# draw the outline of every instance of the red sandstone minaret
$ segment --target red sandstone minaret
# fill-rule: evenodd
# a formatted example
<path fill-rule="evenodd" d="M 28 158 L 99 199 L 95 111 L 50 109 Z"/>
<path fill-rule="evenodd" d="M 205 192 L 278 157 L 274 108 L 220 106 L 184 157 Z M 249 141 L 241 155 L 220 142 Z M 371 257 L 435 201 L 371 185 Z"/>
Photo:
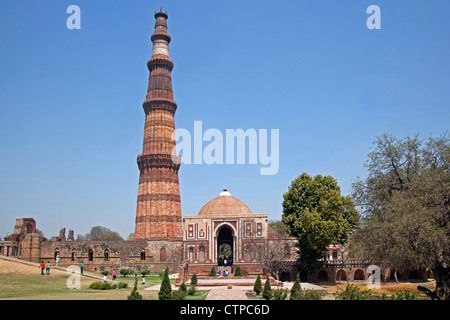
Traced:
<path fill-rule="evenodd" d="M 175 145 L 171 138 L 175 129 L 174 116 L 177 106 L 173 98 L 171 74 L 174 65 L 169 56 L 169 45 L 171 38 L 167 32 L 167 23 L 168 15 L 162 9 L 155 13 L 155 31 L 150 38 L 153 44 L 152 57 L 147 63 L 150 74 L 146 100 L 143 104 L 146 117 L 144 131 L 143 152 L 137 158 L 140 174 L 135 227 L 135 239 L 153 239 L 168 238 L 172 240 L 182 240 L 181 211 L 178 175 L 180 161 L 178 155 L 172 156 Z"/>

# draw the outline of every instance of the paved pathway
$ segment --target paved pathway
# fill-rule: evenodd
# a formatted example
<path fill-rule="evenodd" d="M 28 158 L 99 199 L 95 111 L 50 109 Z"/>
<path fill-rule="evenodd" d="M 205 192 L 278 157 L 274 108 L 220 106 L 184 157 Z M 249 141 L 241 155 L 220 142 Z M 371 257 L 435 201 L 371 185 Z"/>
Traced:
<path fill-rule="evenodd" d="M 223 286 L 221 287 L 209 287 L 210 291 L 205 300 L 248 300 L 247 295 L 246 297 L 245 291 L 253 289 L 250 287 L 232 287 L 232 289 L 226 289 L 228 288 Z"/>

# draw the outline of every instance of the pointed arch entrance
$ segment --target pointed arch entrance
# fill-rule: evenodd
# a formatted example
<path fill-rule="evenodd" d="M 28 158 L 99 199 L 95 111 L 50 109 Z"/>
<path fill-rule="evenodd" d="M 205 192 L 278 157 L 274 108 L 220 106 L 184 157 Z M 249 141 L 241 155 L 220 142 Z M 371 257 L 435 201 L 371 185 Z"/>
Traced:
<path fill-rule="evenodd" d="M 216 249 L 217 255 L 217 261 L 219 266 L 232 266 L 233 262 L 234 252 L 234 231 L 229 225 L 225 224 L 217 230 L 217 245 Z"/>

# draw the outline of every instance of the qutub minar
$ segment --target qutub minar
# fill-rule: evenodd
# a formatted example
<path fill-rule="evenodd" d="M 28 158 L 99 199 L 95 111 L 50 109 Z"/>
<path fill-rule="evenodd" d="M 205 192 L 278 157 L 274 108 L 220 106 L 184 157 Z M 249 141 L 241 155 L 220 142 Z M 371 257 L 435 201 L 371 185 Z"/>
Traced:
<path fill-rule="evenodd" d="M 145 119 L 143 151 L 137 158 L 140 174 L 136 216 L 135 239 L 147 239 L 168 238 L 172 240 L 182 240 L 181 211 L 178 172 L 181 163 L 171 154 L 175 147 L 175 143 L 171 138 L 175 130 L 174 117 L 177 105 L 173 99 L 173 95 L 171 73 L 175 63 L 169 58 L 169 45 L 171 38 L 167 32 L 167 23 L 168 15 L 161 10 L 155 14 L 155 31 L 150 38 L 153 44 L 152 56 L 147 65 L 150 73 L 146 100 L 143 104 Z"/>
<path fill-rule="evenodd" d="M 169 58 L 169 45 L 171 38 L 167 31 L 168 13 L 162 10 L 155 13 L 155 32 L 150 36 L 153 44 L 152 55 L 147 64 L 149 72 L 148 90 L 143 106 L 145 117 L 144 133 L 142 154 L 138 155 L 137 162 L 140 171 L 135 222 L 135 233 L 133 239 L 118 241 L 83 241 L 74 239 L 74 231 L 70 230 L 67 238 L 63 227 L 59 235 L 48 239 L 36 232 L 36 221 L 32 218 L 17 219 L 13 233 L 8 235 L 0 243 L 0 255 L 36 262 L 50 261 L 54 266 L 57 260 L 59 266 L 79 265 L 82 261 L 88 271 L 131 269 L 138 273 L 142 269 L 158 272 L 167 267 L 173 272 L 185 276 L 195 274 L 206 277 L 213 268 L 223 267 L 231 271 L 239 265 L 243 274 L 251 276 L 266 273 L 277 274 L 281 280 L 294 280 L 297 273 L 295 265 L 297 257 L 296 239 L 278 235 L 268 224 L 268 214 L 254 214 L 242 201 L 232 196 L 226 188 L 215 198 L 205 204 L 196 215 L 186 215 L 182 217 L 178 174 L 181 158 L 173 152 L 176 143 L 171 139 L 175 129 L 174 115 L 178 107 L 173 98 L 171 73 L 175 63 Z M 364 266 L 349 266 L 336 268 L 339 246 L 330 246 L 325 258 L 328 262 L 323 270 L 308 275 L 308 280 L 362 280 L 367 277 Z M 283 259 L 283 263 L 278 263 L 271 255 Z M 280 265 L 280 270 L 274 270 L 273 265 Z"/>

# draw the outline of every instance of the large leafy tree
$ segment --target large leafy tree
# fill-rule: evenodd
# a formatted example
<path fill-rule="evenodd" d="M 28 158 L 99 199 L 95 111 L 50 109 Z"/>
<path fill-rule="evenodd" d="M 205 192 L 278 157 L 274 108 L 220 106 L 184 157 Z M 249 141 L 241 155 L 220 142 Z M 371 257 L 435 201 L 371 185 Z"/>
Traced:
<path fill-rule="evenodd" d="M 347 241 L 349 233 L 358 226 L 358 213 L 354 206 L 352 199 L 347 196 L 342 196 L 340 188 L 334 178 L 330 176 L 317 175 L 312 177 L 306 173 L 303 173 L 293 181 L 287 192 L 284 195 L 282 221 L 285 224 L 288 234 L 298 239 L 300 271 L 316 271 L 322 266 L 322 262 L 317 260 L 323 257 L 329 245 L 343 243 Z"/>
<path fill-rule="evenodd" d="M 91 228 L 90 232 L 84 235 L 77 235 L 77 240 L 82 241 L 120 241 L 124 239 L 119 235 L 119 233 L 111 230 L 111 229 L 101 226 L 96 226 Z"/>
<path fill-rule="evenodd" d="M 362 215 L 361 229 L 355 232 L 350 243 L 350 254 L 356 257 L 368 258 L 384 268 L 390 268 L 398 272 L 405 272 L 413 270 L 423 270 L 428 267 L 432 268 L 436 281 L 436 295 L 442 299 L 450 299 L 450 249 L 450 141 L 448 133 L 438 138 L 419 139 L 419 135 L 400 139 L 389 135 L 377 136 L 365 167 L 369 170 L 367 180 L 357 179 L 353 186 L 353 192 L 356 203 L 361 209 Z"/>

